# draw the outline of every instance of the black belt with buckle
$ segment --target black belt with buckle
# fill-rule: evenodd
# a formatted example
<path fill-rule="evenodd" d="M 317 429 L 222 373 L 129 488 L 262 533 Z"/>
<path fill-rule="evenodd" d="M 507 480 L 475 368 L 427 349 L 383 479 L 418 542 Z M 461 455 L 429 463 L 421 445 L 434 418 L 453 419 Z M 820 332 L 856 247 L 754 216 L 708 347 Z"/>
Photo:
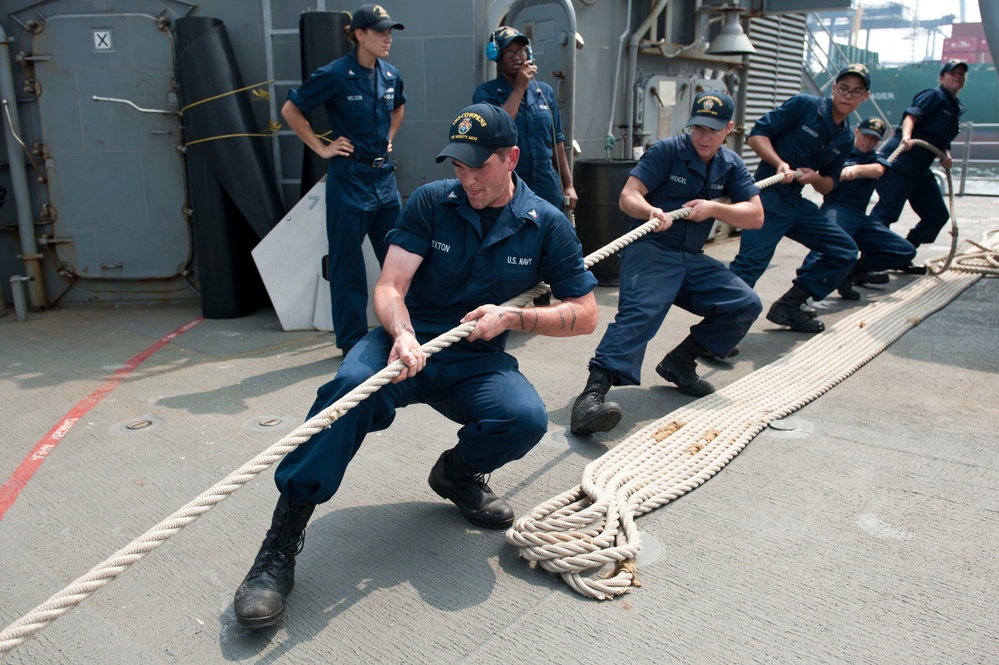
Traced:
<path fill-rule="evenodd" d="M 345 157 L 348 158 L 347 159 L 361 163 L 375 168 L 383 166 L 388 160 L 388 154 L 377 157 L 371 157 L 354 153 Z"/>

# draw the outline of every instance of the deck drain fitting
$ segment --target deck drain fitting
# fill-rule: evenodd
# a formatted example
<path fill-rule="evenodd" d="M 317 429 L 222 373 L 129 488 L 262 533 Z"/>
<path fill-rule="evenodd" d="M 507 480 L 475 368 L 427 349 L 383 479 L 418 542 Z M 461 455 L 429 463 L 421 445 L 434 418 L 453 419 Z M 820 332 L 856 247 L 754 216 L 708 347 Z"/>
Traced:
<path fill-rule="evenodd" d="M 142 420 L 138 420 L 127 423 L 126 428 L 130 430 L 138 430 L 146 428 L 154 424 L 149 420 L 144 419 Z"/>

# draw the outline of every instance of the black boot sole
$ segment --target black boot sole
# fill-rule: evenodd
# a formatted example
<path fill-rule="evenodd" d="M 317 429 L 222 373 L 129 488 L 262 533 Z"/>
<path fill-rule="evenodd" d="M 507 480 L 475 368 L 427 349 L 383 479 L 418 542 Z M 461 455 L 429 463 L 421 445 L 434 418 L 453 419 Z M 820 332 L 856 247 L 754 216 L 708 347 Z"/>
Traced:
<path fill-rule="evenodd" d="M 837 292 L 841 299 L 852 301 L 858 301 L 861 297 L 860 293 L 855 290 L 851 289 L 837 289 Z"/>
<path fill-rule="evenodd" d="M 278 623 L 285 612 L 284 608 L 275 614 L 264 617 L 242 617 L 236 614 L 236 619 L 238 624 L 244 627 L 252 629 L 259 629 L 268 628 Z"/>
<path fill-rule="evenodd" d="M 782 308 L 778 307 L 774 304 L 767 313 L 766 318 L 773 323 L 789 327 L 796 332 L 813 333 L 823 332 L 825 328 L 824 324 L 816 319 L 812 319 L 798 309 L 801 319 L 785 313 Z"/>
<path fill-rule="evenodd" d="M 711 351 L 706 351 L 698 357 L 716 360 L 725 360 L 733 358 L 739 355 L 740 351 L 739 347 L 737 345 L 729 352 L 727 356 L 722 356 L 715 353 Z"/>
<path fill-rule="evenodd" d="M 668 381 L 675 384 L 679 392 L 689 396 L 698 397 L 703 397 L 713 393 L 715 389 L 702 379 L 698 378 L 693 381 L 684 381 L 666 364 L 668 356 L 656 366 L 655 370 L 659 376 Z M 697 388 L 697 384 L 702 384 L 703 388 Z"/>
<path fill-rule="evenodd" d="M 852 283 L 858 285 L 865 285 L 869 284 L 874 285 L 884 285 L 890 283 L 890 277 L 885 273 L 861 273 L 852 277 Z"/>
<path fill-rule="evenodd" d="M 485 528 L 498 530 L 508 528 L 513 524 L 514 518 L 508 520 L 498 521 L 493 521 L 483 520 L 465 511 L 447 492 L 446 489 L 436 478 L 432 471 L 428 479 L 428 483 L 433 491 L 442 498 L 449 501 L 456 506 L 464 518 L 474 525 Z"/>
<path fill-rule="evenodd" d="M 571 432 L 575 434 L 590 434 L 600 432 L 606 432 L 611 430 L 619 424 L 623 415 L 621 409 L 605 408 L 600 412 L 584 419 L 578 425 L 574 423 L 571 427 Z M 608 404 L 604 404 L 603 407 L 608 407 Z"/>

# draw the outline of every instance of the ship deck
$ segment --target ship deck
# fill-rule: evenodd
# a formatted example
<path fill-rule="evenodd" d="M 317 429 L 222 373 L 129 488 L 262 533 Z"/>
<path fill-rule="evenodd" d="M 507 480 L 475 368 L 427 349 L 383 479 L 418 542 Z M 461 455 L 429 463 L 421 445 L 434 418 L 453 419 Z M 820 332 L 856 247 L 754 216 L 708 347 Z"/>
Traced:
<path fill-rule="evenodd" d="M 254 633 L 235 624 L 231 600 L 260 543 L 276 498 L 269 469 L 39 633 L 0 659 L 4 663 L 522 663 L 999 662 L 999 563 L 999 449 L 995 441 L 999 360 L 999 280 L 981 279 L 839 385 L 791 415 L 792 429 L 765 429 L 710 482 L 637 520 L 645 545 L 637 574 L 643 585 L 610 602 L 585 599 L 552 574 L 527 564 L 499 533 L 473 528 L 427 487 L 426 474 L 442 450 L 452 445 L 457 426 L 422 405 L 401 410 L 392 428 L 367 438 L 335 500 L 319 507 L 311 522 L 285 618 L 274 628 Z M 199 318 L 198 306 L 129 307 L 86 305 L 0 318 L 1 476 L 24 487 L 6 500 L 0 524 L 0 623 L 15 621 L 299 425 L 320 383 L 336 371 L 340 359 L 328 332 L 282 332 L 272 310 L 233 320 L 205 320 L 164 343 L 163 338 Z M 586 377 L 586 363 L 616 308 L 616 288 L 598 287 L 601 325 L 592 336 L 556 340 L 517 334 L 509 346 L 549 407 L 550 432 L 528 456 L 494 473 L 490 484 L 522 514 L 579 483 L 583 467 L 638 430 L 693 400 L 659 381 L 652 368 L 696 319 L 673 310 L 645 357 L 644 386 L 613 389 L 625 419 L 613 433 L 581 438 L 568 433 L 569 410 Z M 720 388 L 798 349 L 809 336 L 778 329 L 761 316 L 731 361 L 703 361 L 702 374 Z M 785 290 L 805 250 L 785 240 L 757 287 L 766 307 Z M 976 240 L 999 224 L 995 198 L 963 197 L 956 207 L 963 237 Z M 824 321 L 835 321 L 921 277 L 896 275 L 887 287 L 861 289 L 865 300 L 848 304 L 834 296 L 820 304 Z M 727 261 L 739 249 L 737 240 L 709 244 L 708 253 Z M 921 248 L 921 260 L 945 253 L 948 237 L 942 233 L 937 245 Z M 896 231 L 915 221 L 907 210 Z"/>

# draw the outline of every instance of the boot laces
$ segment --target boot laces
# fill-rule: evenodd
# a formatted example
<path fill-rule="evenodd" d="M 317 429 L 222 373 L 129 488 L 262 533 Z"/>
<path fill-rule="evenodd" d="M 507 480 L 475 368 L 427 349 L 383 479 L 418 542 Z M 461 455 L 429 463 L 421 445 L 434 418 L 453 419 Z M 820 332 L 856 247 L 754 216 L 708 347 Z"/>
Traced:
<path fill-rule="evenodd" d="M 274 567 L 282 567 L 289 560 L 300 554 L 304 547 L 305 539 L 305 531 L 303 527 L 300 531 L 296 541 L 295 534 L 299 529 L 299 524 L 303 518 L 302 512 L 292 508 L 286 513 L 284 521 L 277 532 L 269 531 L 257 561 L 248 575 L 248 579 L 254 578 Z"/>
<path fill-rule="evenodd" d="M 607 393 L 610 390 L 612 382 L 610 376 L 603 372 L 594 372 L 592 376 L 587 392 L 594 393 L 598 393 L 601 397 Z"/>
<path fill-rule="evenodd" d="M 487 484 L 491 474 L 481 473 L 476 473 L 470 476 L 460 477 L 452 479 L 457 490 L 465 498 L 472 498 L 476 495 L 484 492 L 487 493 L 492 491 Z"/>

